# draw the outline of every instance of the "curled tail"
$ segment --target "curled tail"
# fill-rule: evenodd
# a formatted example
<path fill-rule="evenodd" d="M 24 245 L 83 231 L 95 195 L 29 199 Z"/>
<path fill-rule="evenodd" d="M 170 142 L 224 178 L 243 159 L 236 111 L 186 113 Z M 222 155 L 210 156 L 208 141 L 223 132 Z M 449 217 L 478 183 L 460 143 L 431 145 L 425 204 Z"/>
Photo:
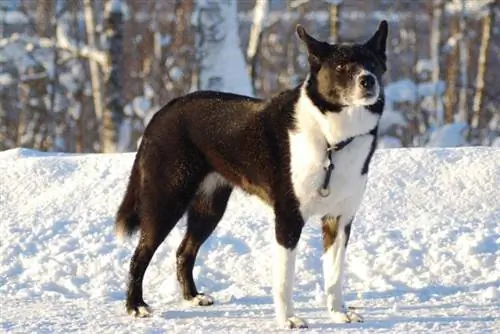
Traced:
<path fill-rule="evenodd" d="M 116 216 L 115 225 L 115 233 L 120 240 L 130 236 L 139 229 L 140 221 L 139 215 L 137 210 L 139 206 L 138 204 L 140 185 L 140 171 L 138 167 L 138 155 L 134 162 L 125 194 Z"/>

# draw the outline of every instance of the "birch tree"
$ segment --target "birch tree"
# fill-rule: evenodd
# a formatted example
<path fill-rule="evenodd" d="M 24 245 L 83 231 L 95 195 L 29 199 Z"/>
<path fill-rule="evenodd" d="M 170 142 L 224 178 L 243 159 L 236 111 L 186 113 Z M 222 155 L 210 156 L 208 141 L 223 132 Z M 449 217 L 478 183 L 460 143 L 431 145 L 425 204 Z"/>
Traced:
<path fill-rule="evenodd" d="M 104 111 L 103 110 L 103 95 L 102 97 L 103 87 L 101 73 L 97 61 L 93 59 L 89 59 L 90 77 L 91 81 L 92 93 L 95 114 L 98 124 L 100 124 L 102 120 Z M 87 43 L 90 48 L 96 49 L 97 47 L 95 28 L 95 19 L 93 7 L 95 1 L 91 0 L 84 0 L 84 11 L 85 25 L 87 37 Z M 99 134 L 99 138 L 102 146 L 102 132 L 99 126 L 97 130 Z"/>
<path fill-rule="evenodd" d="M 330 27 L 330 42 L 335 44 L 339 42 L 340 17 L 340 9 L 342 1 L 343 0 L 326 0 L 329 5 Z"/>
<path fill-rule="evenodd" d="M 248 74 L 246 70 L 245 61 L 240 45 L 240 41 L 238 33 L 237 6 L 237 0 L 197 0 L 195 10 L 193 16 L 193 23 L 196 28 L 196 41 L 198 54 L 200 61 L 200 72 L 197 85 L 197 89 L 222 91 L 248 95 L 252 95 L 252 88 Z"/>
<path fill-rule="evenodd" d="M 53 0 L 38 0 L 36 4 L 36 10 L 35 17 L 36 27 L 38 35 L 43 37 L 47 37 L 52 34 L 50 30 L 51 28 L 51 22 L 50 18 L 52 13 Z"/>
<path fill-rule="evenodd" d="M 430 41 L 431 59 L 433 67 L 432 72 L 432 80 L 434 87 L 434 118 L 437 124 L 443 124 L 443 111 L 441 97 L 438 91 L 438 85 L 440 78 L 440 61 L 439 63 L 441 40 L 441 36 L 442 14 L 444 5 L 442 0 L 436 0 L 433 6 L 432 17 L 432 21 Z"/>
<path fill-rule="evenodd" d="M 255 96 L 255 84 L 257 72 L 256 68 L 257 66 L 257 56 L 260 48 L 262 37 L 264 20 L 268 14 L 269 6 L 269 0 L 257 0 L 254 8 L 252 25 L 250 33 L 248 46 L 247 51 L 247 55 L 248 71 L 251 78 L 252 88 L 253 93 Z"/>
<path fill-rule="evenodd" d="M 110 0 L 105 9 L 105 31 L 108 50 L 108 68 L 106 68 L 106 90 L 105 111 L 102 122 L 102 152 L 112 152 L 116 151 L 119 144 L 121 150 L 125 150 L 129 143 L 119 143 L 119 133 L 124 117 L 123 109 L 124 105 L 122 88 L 123 76 L 123 14 L 120 0 Z"/>
<path fill-rule="evenodd" d="M 451 20 L 451 35 L 448 41 L 447 46 L 448 50 L 447 54 L 446 77 L 445 106 L 445 123 L 452 123 L 454 119 L 457 96 L 457 86 L 458 68 L 459 50 L 457 45 L 460 33 L 459 22 L 458 17 L 454 16 Z"/>
<path fill-rule="evenodd" d="M 487 14 L 482 18 L 482 31 L 477 70 L 475 93 L 473 103 L 473 114 L 471 124 L 474 129 L 482 128 L 485 124 L 484 119 L 484 113 L 481 112 L 483 103 L 485 80 L 484 80 L 487 67 L 487 58 L 493 26 L 494 18 L 494 2 L 491 2 L 488 6 Z"/>
<path fill-rule="evenodd" d="M 465 122 L 469 122 L 467 103 L 468 70 L 468 43 L 466 27 L 466 0 L 461 0 L 461 10 L 459 24 L 461 35 L 459 42 L 460 80 L 460 86 L 458 108 L 458 114 L 457 121 Z"/>

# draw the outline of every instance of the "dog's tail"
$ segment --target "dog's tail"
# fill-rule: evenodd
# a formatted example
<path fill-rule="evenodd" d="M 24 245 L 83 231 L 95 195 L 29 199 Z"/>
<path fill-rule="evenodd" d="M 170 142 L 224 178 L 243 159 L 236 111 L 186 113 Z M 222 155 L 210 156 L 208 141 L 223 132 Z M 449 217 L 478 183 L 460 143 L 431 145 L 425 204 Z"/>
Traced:
<path fill-rule="evenodd" d="M 115 226 L 115 233 L 120 240 L 124 240 L 125 238 L 130 236 L 139 229 L 140 222 L 140 218 L 138 213 L 139 203 L 140 177 L 140 171 L 138 165 L 139 156 L 137 156 L 134 162 L 130 176 L 129 181 L 124 197 L 116 215 Z"/>

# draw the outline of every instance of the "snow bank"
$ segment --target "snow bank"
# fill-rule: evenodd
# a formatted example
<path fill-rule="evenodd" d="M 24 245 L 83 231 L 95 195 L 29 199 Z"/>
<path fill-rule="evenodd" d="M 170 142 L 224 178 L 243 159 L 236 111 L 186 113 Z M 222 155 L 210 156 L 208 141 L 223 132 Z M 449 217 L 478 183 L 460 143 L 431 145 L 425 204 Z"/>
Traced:
<path fill-rule="evenodd" d="M 137 237 L 124 244 L 118 243 L 113 234 L 113 217 L 123 192 L 134 154 L 61 155 L 18 149 L 0 152 L 0 220 L 2 235 L 0 242 L 0 332 L 66 332 L 70 331 L 129 332 L 267 332 L 275 330 L 271 292 L 271 252 L 272 228 L 257 201 L 239 192 L 233 194 L 227 213 L 214 234 L 203 247 L 195 269 L 195 277 L 201 290 L 214 296 L 218 304 L 207 308 L 186 307 L 180 300 L 175 278 L 174 253 L 183 235 L 184 221 L 178 225 L 157 252 L 147 272 L 145 282 L 145 298 L 157 312 L 152 319 L 134 320 L 125 315 L 123 304 L 128 265 Z M 298 314 L 309 320 L 312 332 L 349 331 L 360 333 L 393 332 L 458 332 L 477 333 L 499 329 L 500 296 L 500 148 L 461 148 L 457 149 L 382 149 L 377 151 L 370 173 L 369 188 L 355 222 L 347 260 L 347 304 L 359 308 L 366 321 L 362 324 L 333 325 L 320 302 L 323 298 L 318 288 L 322 283 L 320 258 L 322 253 L 320 228 L 315 220 L 308 223 L 300 243 L 295 294 Z"/>

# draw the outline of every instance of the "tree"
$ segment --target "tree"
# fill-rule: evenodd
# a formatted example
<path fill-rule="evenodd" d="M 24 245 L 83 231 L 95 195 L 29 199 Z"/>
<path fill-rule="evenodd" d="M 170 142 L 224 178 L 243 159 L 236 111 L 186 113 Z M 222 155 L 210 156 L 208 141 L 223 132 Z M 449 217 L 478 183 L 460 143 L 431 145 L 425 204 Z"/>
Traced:
<path fill-rule="evenodd" d="M 460 87 L 459 96 L 458 111 L 457 120 L 468 123 L 469 119 L 468 115 L 467 98 L 468 74 L 468 43 L 466 27 L 466 0 L 461 0 L 461 11 L 459 23 L 460 29 L 461 37 L 459 41 L 460 75 Z"/>
<path fill-rule="evenodd" d="M 37 32 L 39 36 L 45 37 L 49 37 L 51 34 L 51 20 L 47 18 L 52 17 L 52 8 L 54 4 L 54 0 L 38 0 L 36 4 L 36 13 L 35 17 Z"/>
<path fill-rule="evenodd" d="M 343 0 L 326 0 L 329 5 L 330 27 L 330 42 L 333 43 L 338 43 L 339 41 L 340 19 L 340 9 L 342 1 Z"/>
<path fill-rule="evenodd" d="M 433 5 L 432 16 L 431 34 L 430 41 L 431 59 L 433 67 L 432 70 L 432 80 L 434 87 L 434 109 L 433 111 L 434 119 L 438 125 L 444 124 L 443 123 L 442 102 L 440 94 L 438 92 L 438 86 L 440 78 L 440 65 L 441 37 L 442 15 L 444 4 L 442 0 L 436 0 Z"/>
<path fill-rule="evenodd" d="M 249 41 L 247 51 L 247 55 L 248 71 L 251 78 L 252 88 L 253 93 L 255 96 L 255 84 L 257 73 L 257 57 L 260 49 L 262 37 L 263 30 L 263 26 L 265 19 L 268 14 L 269 6 L 269 0 L 257 0 L 255 4 L 253 16 L 253 20 L 249 38 Z"/>
<path fill-rule="evenodd" d="M 477 129 L 485 126 L 484 113 L 481 112 L 483 103 L 485 80 L 484 80 L 487 67 L 487 57 L 493 28 L 494 16 L 494 9 L 495 3 L 491 2 L 488 6 L 487 14 L 482 18 L 482 34 L 478 61 L 476 81 L 476 89 L 473 102 L 473 114 L 471 124 L 472 128 Z"/>
<path fill-rule="evenodd" d="M 252 88 L 248 74 L 246 70 L 245 61 L 243 54 L 240 48 L 240 41 L 238 33 L 237 1 L 233 0 L 215 0 L 211 1 L 197 0 L 193 20 L 196 27 L 196 41 L 198 54 L 200 61 L 200 72 L 197 85 L 197 89 L 224 91 L 248 95 L 252 95 Z"/>
<path fill-rule="evenodd" d="M 108 47 L 108 62 L 109 66 L 105 70 L 106 93 L 105 106 L 105 111 L 102 122 L 102 152 L 113 152 L 118 149 L 123 150 L 127 148 L 128 144 L 119 142 L 119 135 L 124 116 L 123 109 L 124 105 L 122 88 L 123 76 L 123 14 L 120 0 L 109 0 L 105 9 L 105 31 Z"/>
<path fill-rule="evenodd" d="M 98 62 L 94 59 L 89 59 L 90 77 L 91 81 L 92 93 L 95 114 L 98 124 L 100 124 L 103 118 L 104 110 L 104 103 L 102 94 L 103 90 L 103 84 Z M 84 0 L 84 14 L 87 37 L 87 43 L 90 48 L 97 48 L 95 29 L 95 18 L 93 6 L 93 0 Z M 102 132 L 100 128 L 98 130 L 100 142 L 102 146 Z"/>
<path fill-rule="evenodd" d="M 445 122 L 450 123 L 454 122 L 454 116 L 456 111 L 457 93 L 457 86 L 458 68 L 459 50 L 457 45 L 460 33 L 459 22 L 458 17 L 454 16 L 451 20 L 451 35 L 448 41 L 448 46 L 446 72 L 445 108 Z"/>

